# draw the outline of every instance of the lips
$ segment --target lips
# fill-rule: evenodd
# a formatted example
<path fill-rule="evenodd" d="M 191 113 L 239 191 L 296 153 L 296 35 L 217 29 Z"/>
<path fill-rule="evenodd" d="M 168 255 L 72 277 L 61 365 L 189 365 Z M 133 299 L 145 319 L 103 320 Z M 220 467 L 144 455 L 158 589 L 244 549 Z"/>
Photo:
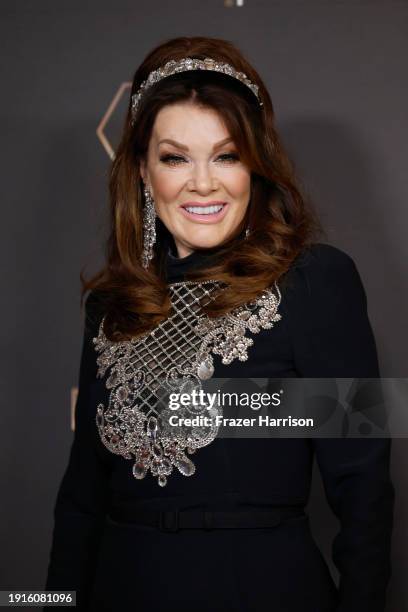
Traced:
<path fill-rule="evenodd" d="M 223 206 L 227 203 L 224 201 L 211 201 L 203 203 L 201 202 L 196 202 L 190 201 L 192 202 L 187 202 L 182 205 L 183 208 L 206 208 L 214 206 Z"/>
<path fill-rule="evenodd" d="M 183 215 L 190 220 L 202 223 L 214 223 L 220 221 L 224 217 L 229 206 L 227 202 L 221 201 L 211 201 L 206 203 L 198 202 L 188 202 L 181 205 L 180 209 Z M 220 210 L 213 212 L 208 211 L 204 213 L 189 211 L 186 208 L 196 208 L 207 209 L 210 207 L 219 207 L 222 206 Z"/>

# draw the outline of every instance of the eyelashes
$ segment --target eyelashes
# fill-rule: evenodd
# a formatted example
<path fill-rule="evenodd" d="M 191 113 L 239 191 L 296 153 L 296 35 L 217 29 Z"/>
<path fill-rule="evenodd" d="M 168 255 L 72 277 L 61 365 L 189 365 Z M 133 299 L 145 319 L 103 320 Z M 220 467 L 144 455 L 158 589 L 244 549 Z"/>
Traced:
<path fill-rule="evenodd" d="M 178 155 L 170 154 L 166 154 L 161 156 L 160 157 L 160 161 L 168 165 L 172 165 L 174 166 L 179 165 L 186 161 L 184 157 Z M 235 153 L 225 153 L 227 154 L 222 154 L 217 157 L 217 160 L 222 160 L 223 162 L 232 163 L 239 161 L 239 155 Z"/>

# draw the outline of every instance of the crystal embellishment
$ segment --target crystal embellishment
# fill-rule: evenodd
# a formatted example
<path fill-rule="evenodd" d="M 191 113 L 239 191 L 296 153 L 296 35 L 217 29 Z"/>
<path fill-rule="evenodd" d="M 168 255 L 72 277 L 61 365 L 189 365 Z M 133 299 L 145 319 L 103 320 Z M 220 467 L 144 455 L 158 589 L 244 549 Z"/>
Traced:
<path fill-rule="evenodd" d="M 107 339 L 103 331 L 104 316 L 100 322 L 98 334 L 93 340 L 97 356 L 97 378 L 105 377 L 105 386 L 110 392 L 107 406 L 101 403 L 97 405 L 96 422 L 101 441 L 111 452 L 133 460 L 132 472 L 135 479 L 142 480 L 149 472 L 157 478 L 159 486 L 165 486 L 168 478 L 175 468 L 185 477 L 195 474 L 195 464 L 187 455 L 211 443 L 217 436 L 218 428 L 215 424 L 215 417 L 221 413 L 221 407 L 216 405 L 209 410 L 207 405 L 181 406 L 176 410 L 179 417 L 189 417 L 204 414 L 211 417 L 209 426 L 174 428 L 169 425 L 168 417 L 175 412 L 169 409 L 168 397 L 171 392 L 189 392 L 202 389 L 202 382 L 212 377 L 214 373 L 213 355 L 220 355 L 223 364 L 229 364 L 235 359 L 245 362 L 248 358 L 248 349 L 253 343 L 253 339 L 246 336 L 247 330 L 255 334 L 262 329 L 270 329 L 282 318 L 278 312 L 281 296 L 277 283 L 263 292 L 259 298 L 217 318 L 209 318 L 200 307 L 214 299 L 214 291 L 222 288 L 222 284 L 214 280 L 204 281 L 181 281 L 169 285 L 172 308 L 170 316 L 151 331 L 129 340 L 114 342 Z"/>
<path fill-rule="evenodd" d="M 142 82 L 137 92 L 131 96 L 131 123 L 134 124 L 139 104 L 142 97 L 147 90 L 153 85 L 162 79 L 177 73 L 193 70 L 210 70 L 226 74 L 238 80 L 247 86 L 257 98 L 260 107 L 264 105 L 260 98 L 258 86 L 250 81 L 246 74 L 237 70 L 231 65 L 227 63 L 218 62 L 212 58 L 206 58 L 203 60 L 195 58 L 187 57 L 179 60 L 169 60 L 166 64 L 151 72 L 148 76 L 146 80 Z"/>

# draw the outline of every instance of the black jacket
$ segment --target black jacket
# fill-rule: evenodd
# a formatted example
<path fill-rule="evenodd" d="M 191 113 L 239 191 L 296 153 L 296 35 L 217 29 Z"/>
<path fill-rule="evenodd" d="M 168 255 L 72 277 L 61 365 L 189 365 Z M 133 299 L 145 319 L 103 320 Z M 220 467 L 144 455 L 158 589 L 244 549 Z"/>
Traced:
<path fill-rule="evenodd" d="M 195 610 L 319 612 L 383 612 L 390 573 L 390 546 L 393 517 L 394 488 L 389 475 L 390 439 L 217 439 L 194 455 L 197 472 L 188 478 L 176 473 L 162 489 L 151 475 L 137 482 L 132 476 L 130 461 L 109 452 L 101 443 L 95 425 L 96 404 L 107 398 L 104 381 L 96 378 L 97 367 L 92 338 L 96 336 L 102 313 L 93 292 L 86 301 L 86 320 L 80 369 L 75 433 L 69 460 L 56 500 L 54 533 L 46 589 L 76 589 L 79 609 L 158 611 L 193 605 Z M 366 295 L 352 257 L 332 246 L 317 243 L 296 261 L 281 286 L 280 322 L 254 335 L 248 361 L 224 364 L 215 356 L 215 377 L 299 377 L 332 378 L 379 377 L 376 346 L 367 314 Z M 234 537 L 219 530 L 201 536 L 160 534 L 105 522 L 112 507 L 128 504 L 156 510 L 192 507 L 234 508 L 243 506 L 306 505 L 308 501 L 314 455 L 321 471 L 328 503 L 340 522 L 340 529 L 333 542 L 333 560 L 342 576 L 337 590 L 323 558 L 311 536 L 307 521 L 294 520 L 280 526 Z M 167 270 L 169 283 L 182 279 L 185 271 L 202 261 L 196 252 L 181 260 L 168 257 Z"/>

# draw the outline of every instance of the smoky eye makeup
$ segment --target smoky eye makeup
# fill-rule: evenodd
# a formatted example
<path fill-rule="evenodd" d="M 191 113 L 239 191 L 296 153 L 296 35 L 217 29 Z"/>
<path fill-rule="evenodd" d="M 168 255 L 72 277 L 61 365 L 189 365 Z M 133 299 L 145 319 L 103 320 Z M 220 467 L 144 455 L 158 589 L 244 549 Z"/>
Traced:
<path fill-rule="evenodd" d="M 164 163 L 170 165 L 176 165 L 187 161 L 185 157 L 179 154 L 167 152 L 164 152 L 159 155 L 159 160 Z M 240 159 L 238 152 L 236 150 L 232 150 L 221 153 L 216 156 L 215 161 L 219 161 L 227 163 L 234 163 Z"/>
<path fill-rule="evenodd" d="M 165 163 L 172 162 L 178 162 L 185 161 L 184 157 L 180 155 L 172 153 L 163 153 L 159 155 L 159 159 L 160 161 Z"/>

